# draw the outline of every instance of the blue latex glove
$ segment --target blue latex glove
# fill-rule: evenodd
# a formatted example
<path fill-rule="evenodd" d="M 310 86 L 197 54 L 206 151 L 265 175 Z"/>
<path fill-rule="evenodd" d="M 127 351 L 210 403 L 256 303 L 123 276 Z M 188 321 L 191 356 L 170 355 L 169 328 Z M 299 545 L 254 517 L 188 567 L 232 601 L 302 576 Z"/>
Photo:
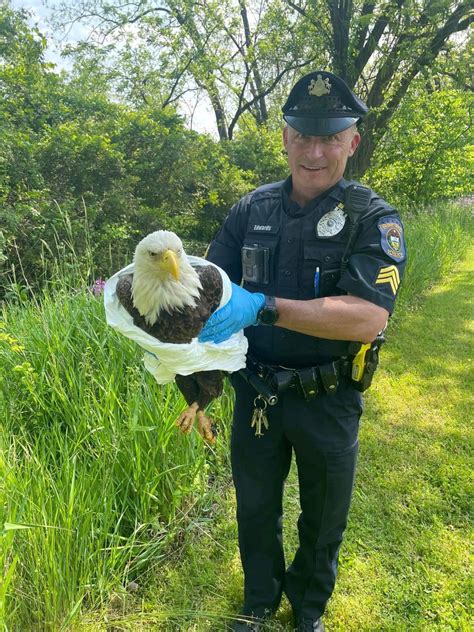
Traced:
<path fill-rule="evenodd" d="M 209 342 L 220 343 L 229 338 L 233 334 L 248 326 L 256 324 L 259 310 L 263 307 L 265 300 L 264 294 L 260 293 L 251 293 L 232 282 L 232 294 L 230 299 L 226 304 L 211 315 L 198 337 L 199 342 Z"/>

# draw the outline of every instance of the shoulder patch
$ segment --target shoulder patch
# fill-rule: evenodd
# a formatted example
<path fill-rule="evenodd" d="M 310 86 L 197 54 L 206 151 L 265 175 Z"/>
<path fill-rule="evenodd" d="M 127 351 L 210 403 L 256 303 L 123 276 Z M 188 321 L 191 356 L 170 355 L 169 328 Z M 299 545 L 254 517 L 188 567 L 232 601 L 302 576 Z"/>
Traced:
<path fill-rule="evenodd" d="M 388 256 L 396 261 L 400 262 L 404 260 L 406 256 L 405 246 L 403 234 L 403 227 L 397 216 L 386 216 L 378 220 L 377 226 L 381 234 L 381 246 L 383 250 Z"/>

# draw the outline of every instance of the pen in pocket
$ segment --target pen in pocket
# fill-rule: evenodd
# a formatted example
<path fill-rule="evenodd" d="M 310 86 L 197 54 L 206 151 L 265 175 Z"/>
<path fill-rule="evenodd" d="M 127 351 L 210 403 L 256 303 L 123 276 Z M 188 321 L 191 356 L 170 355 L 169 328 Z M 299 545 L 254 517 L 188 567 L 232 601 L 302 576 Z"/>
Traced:
<path fill-rule="evenodd" d="M 319 297 L 320 283 L 320 270 L 319 266 L 315 268 L 314 281 L 314 297 L 317 298 Z"/>

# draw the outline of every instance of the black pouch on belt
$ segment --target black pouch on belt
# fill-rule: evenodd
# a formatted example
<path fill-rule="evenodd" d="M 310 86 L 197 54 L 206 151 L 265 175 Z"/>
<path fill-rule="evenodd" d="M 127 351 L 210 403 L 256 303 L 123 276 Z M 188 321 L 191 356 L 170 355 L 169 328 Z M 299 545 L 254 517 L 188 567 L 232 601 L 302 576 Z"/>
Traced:
<path fill-rule="evenodd" d="M 289 370 L 284 370 L 280 371 L 273 371 L 269 380 L 271 385 L 277 393 L 281 393 L 287 390 L 294 382 L 294 372 Z"/>
<path fill-rule="evenodd" d="M 319 394 L 319 389 L 317 379 L 317 367 L 307 367 L 309 368 L 299 369 L 295 371 L 296 381 L 296 385 L 299 396 L 306 400 L 314 399 Z"/>
<path fill-rule="evenodd" d="M 335 364 L 334 362 L 326 364 L 319 367 L 320 374 L 322 383 L 325 391 L 329 394 L 335 394 L 338 388 L 339 384 L 338 375 Z"/>

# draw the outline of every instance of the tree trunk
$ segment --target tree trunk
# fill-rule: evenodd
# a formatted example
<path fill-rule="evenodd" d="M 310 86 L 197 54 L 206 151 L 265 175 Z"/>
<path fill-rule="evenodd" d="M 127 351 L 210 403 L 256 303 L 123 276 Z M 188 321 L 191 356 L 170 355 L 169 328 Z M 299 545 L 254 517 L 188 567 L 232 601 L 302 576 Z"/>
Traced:
<path fill-rule="evenodd" d="M 349 75 L 349 59 L 348 55 L 349 47 L 349 30 L 353 5 L 351 0 L 327 0 L 327 4 L 330 16 L 332 28 L 332 45 L 333 67 L 335 74 L 346 80 Z"/>
<path fill-rule="evenodd" d="M 260 73 L 258 68 L 257 61 L 252 53 L 251 57 L 250 70 L 253 76 L 253 80 L 250 81 L 250 85 L 252 96 L 255 101 L 256 111 L 256 118 L 257 124 L 264 124 L 268 119 L 268 114 L 264 93 L 263 85 Z M 249 24 L 246 5 L 244 0 L 239 0 L 244 31 L 247 52 L 251 50 L 252 43 L 250 26 Z"/>

